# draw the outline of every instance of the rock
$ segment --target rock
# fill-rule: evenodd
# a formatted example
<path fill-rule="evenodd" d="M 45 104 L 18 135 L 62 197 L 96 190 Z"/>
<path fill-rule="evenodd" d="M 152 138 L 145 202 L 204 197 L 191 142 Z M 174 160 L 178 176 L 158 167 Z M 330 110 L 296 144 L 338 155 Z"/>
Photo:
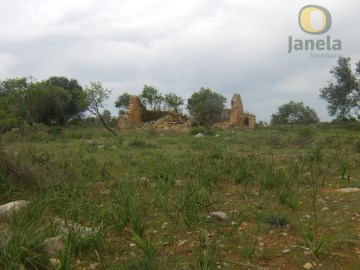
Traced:
<path fill-rule="evenodd" d="M 91 228 L 87 227 L 85 227 L 77 223 L 67 220 L 63 220 L 59 218 L 55 218 L 54 223 L 58 225 L 58 230 L 59 234 L 64 235 L 68 235 L 69 233 L 69 231 L 75 231 L 83 238 L 89 237 L 89 236 L 93 234 L 93 230 Z"/>
<path fill-rule="evenodd" d="M 88 270 L 96 270 L 98 265 L 100 264 L 98 263 L 95 263 L 91 264 L 88 268 Z"/>
<path fill-rule="evenodd" d="M 303 264 L 303 268 L 308 270 L 313 269 L 313 265 L 309 262 L 307 263 L 304 265 Z"/>
<path fill-rule="evenodd" d="M 107 195 L 111 193 L 111 190 L 109 189 L 103 188 L 99 190 L 99 193 L 103 195 Z"/>
<path fill-rule="evenodd" d="M 150 181 L 147 177 L 143 176 L 144 177 L 140 177 L 139 180 L 140 182 L 144 183 L 148 183 Z"/>
<path fill-rule="evenodd" d="M 176 180 L 175 185 L 175 186 L 179 186 L 178 187 L 183 185 L 181 180 Z"/>
<path fill-rule="evenodd" d="M 199 133 L 194 136 L 196 138 L 202 138 L 206 136 L 202 133 Z"/>
<path fill-rule="evenodd" d="M 27 208 L 30 203 L 29 201 L 23 200 L 17 200 L 19 201 L 14 201 L 0 206 L 0 217 L 8 217 L 13 213 L 17 212 L 23 209 Z"/>
<path fill-rule="evenodd" d="M 54 237 L 50 238 L 49 238 L 44 241 L 44 245 L 43 249 L 44 253 L 48 254 L 50 256 L 55 256 L 59 253 L 62 253 L 64 250 L 64 240 L 62 235 Z"/>
<path fill-rule="evenodd" d="M 178 246 L 180 246 L 178 247 L 182 246 L 188 242 L 188 240 L 179 240 Z"/>
<path fill-rule="evenodd" d="M 57 267 L 60 266 L 61 262 L 59 259 L 55 258 L 50 258 L 49 261 L 51 266 L 55 268 L 59 268 Z"/>
<path fill-rule="evenodd" d="M 320 198 L 316 201 L 319 203 L 325 204 L 325 201 L 321 198 Z"/>
<path fill-rule="evenodd" d="M 327 207 L 323 207 L 321 210 L 323 212 L 331 210 Z"/>
<path fill-rule="evenodd" d="M 210 216 L 212 216 L 212 217 L 217 219 L 221 221 L 225 221 L 229 218 L 228 217 L 225 212 L 221 211 L 216 211 L 218 212 L 210 212 Z"/>
<path fill-rule="evenodd" d="M 338 192 L 346 193 L 359 192 L 360 190 L 360 188 L 344 188 L 336 190 Z"/>

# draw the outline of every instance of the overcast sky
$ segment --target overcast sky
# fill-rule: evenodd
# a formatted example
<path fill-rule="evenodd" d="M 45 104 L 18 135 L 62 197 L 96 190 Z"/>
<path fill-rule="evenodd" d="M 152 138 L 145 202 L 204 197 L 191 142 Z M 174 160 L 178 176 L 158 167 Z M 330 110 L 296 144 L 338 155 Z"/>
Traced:
<path fill-rule="evenodd" d="M 268 121 L 279 106 L 291 100 L 303 102 L 316 110 L 323 121 L 329 120 L 325 101 L 319 99 L 319 88 L 324 87 L 331 78 L 329 71 L 338 59 L 315 59 L 310 57 L 310 51 L 295 51 L 288 54 L 288 38 L 299 39 L 324 39 L 328 36 L 342 41 L 341 55 L 353 58 L 352 65 L 360 59 L 360 30 L 359 23 L 360 1 L 348 0 L 305 1 L 287 0 L 180 0 L 0 0 L 0 79 L 31 75 L 40 80 L 53 76 L 64 76 L 77 79 L 84 87 L 91 81 L 101 81 L 105 87 L 113 89 L 112 98 L 106 107 L 115 115 L 116 110 L 113 104 L 117 96 L 126 91 L 132 94 L 140 94 L 144 84 L 155 86 L 161 93 L 174 92 L 187 99 L 202 87 L 206 87 L 222 94 L 228 99 L 228 107 L 233 93 L 241 93 L 245 110 L 254 113 L 258 120 Z M 332 17 L 332 28 L 324 35 L 311 35 L 303 32 L 298 25 L 298 13 L 307 4 L 317 4 L 329 10 Z"/>

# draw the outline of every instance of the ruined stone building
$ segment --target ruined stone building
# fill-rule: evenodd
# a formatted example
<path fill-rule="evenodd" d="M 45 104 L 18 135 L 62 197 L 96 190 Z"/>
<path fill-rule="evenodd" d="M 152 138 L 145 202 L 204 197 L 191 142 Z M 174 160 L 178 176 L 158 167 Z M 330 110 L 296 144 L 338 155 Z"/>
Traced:
<path fill-rule="evenodd" d="M 256 124 L 256 119 L 255 115 L 245 113 L 243 107 L 242 101 L 240 95 L 241 94 L 234 94 L 231 100 L 231 109 L 224 109 L 223 111 L 217 120 L 215 126 L 224 128 L 237 127 L 247 129 L 254 129 Z"/>
<path fill-rule="evenodd" d="M 153 122 L 158 129 L 164 129 L 163 125 L 164 121 L 160 121 L 160 119 L 164 119 L 166 123 L 186 127 L 190 126 L 190 124 L 185 122 L 180 115 L 174 112 L 164 111 L 148 111 L 137 96 L 131 96 L 129 106 L 125 114 L 118 117 L 118 128 L 123 129 L 138 126 L 143 122 Z M 236 127 L 250 129 L 255 129 L 256 120 L 255 115 L 245 113 L 241 99 L 240 94 L 234 94 L 231 101 L 231 109 L 224 109 L 215 122 L 216 122 L 215 126 L 221 128 L 227 128 Z"/>

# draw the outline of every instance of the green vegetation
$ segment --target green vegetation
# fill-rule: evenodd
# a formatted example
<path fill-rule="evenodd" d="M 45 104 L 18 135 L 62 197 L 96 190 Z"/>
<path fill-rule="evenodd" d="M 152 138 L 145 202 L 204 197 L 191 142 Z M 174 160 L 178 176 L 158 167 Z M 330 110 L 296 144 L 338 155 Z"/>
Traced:
<path fill-rule="evenodd" d="M 334 116 L 338 119 L 347 119 L 352 118 L 353 115 L 358 116 L 359 107 L 360 83 L 360 61 L 356 62 L 356 67 L 355 74 L 352 70 L 350 62 L 351 60 L 350 58 L 340 57 L 338 60 L 338 65 L 334 67 L 330 70 L 330 74 L 332 74 L 336 82 L 330 81 L 328 85 L 320 90 L 320 97 L 328 102 L 329 115 Z"/>
<path fill-rule="evenodd" d="M 288 103 L 283 105 L 278 108 L 278 113 L 272 114 L 271 119 L 271 124 L 274 125 L 297 124 L 305 124 L 318 123 L 319 119 L 315 110 L 305 105 L 301 102 L 297 102 L 291 101 Z"/>
<path fill-rule="evenodd" d="M 188 100 L 187 108 L 190 114 L 202 125 L 206 126 L 210 126 L 214 123 L 216 118 L 221 112 L 225 106 L 226 98 L 220 94 L 210 90 L 203 87 L 199 91 L 192 94 L 192 95 Z"/>
<path fill-rule="evenodd" d="M 8 132 L 1 137 L 0 166 L 0 204 L 20 199 L 31 201 L 28 208 L 12 215 L 10 219 L 0 219 L 0 269 L 51 269 L 49 258 L 57 259 L 57 269 L 77 269 L 96 265 L 96 269 L 271 269 L 275 267 L 282 269 L 301 269 L 306 262 L 315 262 L 324 269 L 357 269 L 360 243 L 358 193 L 339 193 L 337 189 L 347 187 L 360 187 L 359 133 L 360 125 L 320 124 L 309 127 L 263 127 L 254 131 L 229 131 L 211 130 L 202 138 L 193 138 L 199 127 L 187 132 L 175 131 L 159 133 L 145 130 L 120 130 L 118 136 L 111 136 L 105 129 L 77 127 L 60 128 L 39 126 L 36 130 L 26 128 L 20 132 Z M 59 235 L 59 219 L 69 227 L 63 237 L 64 249 L 52 257 L 44 252 L 44 240 Z M 227 220 L 218 220 L 209 214 L 215 211 L 224 211 L 228 216 Z"/>

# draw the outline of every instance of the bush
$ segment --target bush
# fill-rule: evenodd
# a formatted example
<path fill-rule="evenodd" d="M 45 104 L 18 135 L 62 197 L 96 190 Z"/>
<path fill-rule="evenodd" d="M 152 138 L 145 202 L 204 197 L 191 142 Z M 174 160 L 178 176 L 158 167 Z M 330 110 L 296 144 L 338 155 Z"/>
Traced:
<path fill-rule="evenodd" d="M 59 136 L 63 132 L 62 128 L 58 127 L 50 127 L 49 129 L 48 127 L 47 133 L 50 135 Z"/>

